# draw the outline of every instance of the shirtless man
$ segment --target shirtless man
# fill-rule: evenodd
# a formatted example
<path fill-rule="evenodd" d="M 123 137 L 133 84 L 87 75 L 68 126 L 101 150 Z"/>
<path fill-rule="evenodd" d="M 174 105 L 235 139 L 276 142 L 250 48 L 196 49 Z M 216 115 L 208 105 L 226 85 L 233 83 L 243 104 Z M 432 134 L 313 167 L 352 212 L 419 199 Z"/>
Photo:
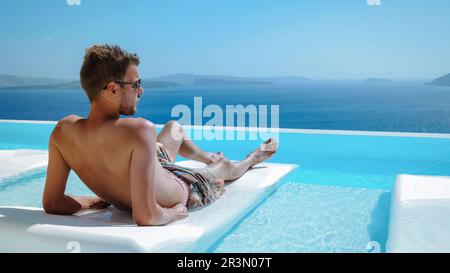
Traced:
<path fill-rule="evenodd" d="M 49 158 L 43 200 L 44 211 L 53 214 L 73 214 L 81 210 L 91 208 L 102 208 L 111 204 L 119 209 L 130 210 L 137 225 L 163 225 L 188 216 L 185 187 L 175 175 L 163 168 L 157 156 L 157 144 L 161 145 L 173 157 L 178 154 L 184 157 L 206 163 L 208 171 L 214 175 L 214 183 L 223 186 L 224 182 L 236 179 L 244 174 L 250 167 L 267 159 L 275 153 L 277 146 L 276 141 L 270 140 L 265 142 L 265 149 L 258 148 L 240 162 L 230 162 L 220 153 L 205 152 L 185 137 L 181 126 L 173 121 L 167 123 L 159 134 L 151 122 L 142 118 L 120 118 L 120 115 L 135 115 L 137 105 L 144 91 L 140 84 L 138 68 L 139 62 L 137 55 L 128 53 L 117 46 L 98 45 L 87 48 L 80 74 L 82 86 L 90 101 L 90 111 L 87 119 L 74 115 L 68 116 L 59 121 L 52 132 L 49 142 Z M 72 196 L 65 194 L 66 183 L 70 170 L 74 171 L 78 176 L 98 197 Z M 181 136 L 175 137 L 173 132 L 178 132 Z"/>

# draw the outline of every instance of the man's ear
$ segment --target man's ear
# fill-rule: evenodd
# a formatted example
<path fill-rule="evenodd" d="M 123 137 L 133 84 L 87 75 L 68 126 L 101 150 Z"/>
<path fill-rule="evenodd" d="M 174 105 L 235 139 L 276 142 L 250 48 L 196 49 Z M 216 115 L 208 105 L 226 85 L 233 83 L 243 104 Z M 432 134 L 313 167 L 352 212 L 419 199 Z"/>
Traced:
<path fill-rule="evenodd" d="M 109 82 L 106 87 L 106 91 L 109 93 L 110 92 L 115 95 L 117 92 L 116 86 L 114 82 Z"/>

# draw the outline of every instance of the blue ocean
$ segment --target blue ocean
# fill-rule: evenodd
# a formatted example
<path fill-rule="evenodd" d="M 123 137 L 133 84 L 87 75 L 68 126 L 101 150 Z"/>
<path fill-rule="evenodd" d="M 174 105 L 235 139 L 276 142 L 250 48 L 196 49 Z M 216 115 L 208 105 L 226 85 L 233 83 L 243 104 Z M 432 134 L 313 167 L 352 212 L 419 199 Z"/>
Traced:
<path fill-rule="evenodd" d="M 221 106 L 225 110 L 225 105 L 268 105 L 270 115 L 270 105 L 279 105 L 279 127 L 284 128 L 323 129 L 412 132 L 450 133 L 450 87 L 440 87 L 427 85 L 422 82 L 395 82 L 383 83 L 343 82 L 311 82 L 300 84 L 247 85 L 235 86 L 182 86 L 162 88 L 146 88 L 135 116 L 143 117 L 159 124 L 171 119 L 178 119 L 171 116 L 171 110 L 175 105 L 184 104 L 193 109 L 194 97 L 202 97 L 203 107 L 213 104 Z M 0 119 L 41 120 L 57 120 L 69 114 L 87 116 L 89 108 L 89 101 L 81 89 L 0 89 Z M 210 118 L 204 118 L 204 123 Z"/>

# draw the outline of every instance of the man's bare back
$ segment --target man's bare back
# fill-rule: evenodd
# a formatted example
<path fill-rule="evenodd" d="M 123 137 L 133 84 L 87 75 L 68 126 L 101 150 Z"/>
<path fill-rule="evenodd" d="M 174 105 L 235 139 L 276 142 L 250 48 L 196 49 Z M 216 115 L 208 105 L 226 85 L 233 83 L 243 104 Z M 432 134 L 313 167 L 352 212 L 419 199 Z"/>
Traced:
<path fill-rule="evenodd" d="M 62 155 L 65 162 L 92 191 L 105 201 L 121 209 L 131 209 L 132 203 L 130 189 L 130 162 L 135 138 L 133 134 L 137 128 L 148 122 L 139 118 L 132 118 L 120 119 L 104 123 L 99 127 L 90 127 L 87 120 L 72 114 L 60 121 L 52 137 L 52 141 Z M 164 207 L 171 207 L 181 202 L 182 198 L 181 190 L 174 177 L 160 170 L 159 174 L 165 177 L 155 180 L 155 194 L 158 204 Z"/>

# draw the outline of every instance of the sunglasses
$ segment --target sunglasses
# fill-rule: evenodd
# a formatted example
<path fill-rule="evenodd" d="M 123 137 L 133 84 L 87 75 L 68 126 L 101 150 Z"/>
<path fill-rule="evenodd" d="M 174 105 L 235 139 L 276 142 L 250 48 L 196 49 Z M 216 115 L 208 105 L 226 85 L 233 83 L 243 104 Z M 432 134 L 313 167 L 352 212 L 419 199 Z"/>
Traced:
<path fill-rule="evenodd" d="M 139 80 L 133 83 L 133 82 L 116 81 L 113 82 L 121 85 L 128 84 L 132 85 L 132 88 L 135 89 L 140 89 L 141 87 L 141 79 L 139 79 Z M 107 89 L 107 85 L 103 87 L 103 89 Z"/>

